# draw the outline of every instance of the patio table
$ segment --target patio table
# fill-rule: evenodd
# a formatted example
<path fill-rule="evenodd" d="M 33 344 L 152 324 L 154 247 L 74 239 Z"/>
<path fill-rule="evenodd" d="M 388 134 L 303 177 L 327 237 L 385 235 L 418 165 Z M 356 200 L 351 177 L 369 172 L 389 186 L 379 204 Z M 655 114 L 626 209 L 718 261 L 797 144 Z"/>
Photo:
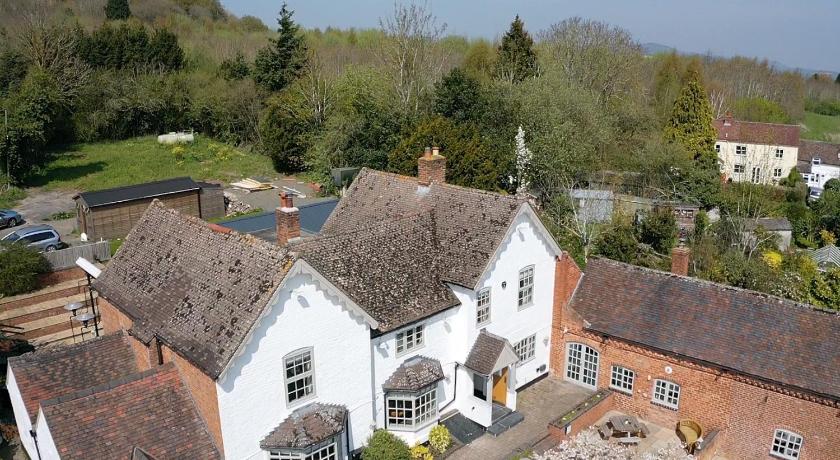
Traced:
<path fill-rule="evenodd" d="M 609 422 L 614 431 L 621 433 L 627 436 L 635 436 L 642 432 L 642 428 L 635 417 L 627 415 L 617 415 L 609 417 Z"/>

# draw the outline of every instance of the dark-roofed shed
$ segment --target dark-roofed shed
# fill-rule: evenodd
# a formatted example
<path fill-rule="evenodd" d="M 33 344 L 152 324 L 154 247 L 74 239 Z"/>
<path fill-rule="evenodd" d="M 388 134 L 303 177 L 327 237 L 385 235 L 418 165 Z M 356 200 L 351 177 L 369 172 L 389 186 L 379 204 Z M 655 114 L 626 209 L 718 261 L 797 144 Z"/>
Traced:
<path fill-rule="evenodd" d="M 168 206 L 186 214 L 204 218 L 218 217 L 218 208 L 224 209 L 224 199 L 222 193 L 211 193 L 221 189 L 218 185 L 206 184 L 208 192 L 204 193 L 202 185 L 187 177 L 180 177 L 170 179 L 90 192 L 83 192 L 74 197 L 77 210 L 77 224 L 79 231 L 86 234 L 90 240 L 121 238 L 128 234 L 143 214 L 152 200 L 159 199 Z M 208 202 L 220 200 L 222 204 L 216 203 L 212 206 L 208 206 Z"/>

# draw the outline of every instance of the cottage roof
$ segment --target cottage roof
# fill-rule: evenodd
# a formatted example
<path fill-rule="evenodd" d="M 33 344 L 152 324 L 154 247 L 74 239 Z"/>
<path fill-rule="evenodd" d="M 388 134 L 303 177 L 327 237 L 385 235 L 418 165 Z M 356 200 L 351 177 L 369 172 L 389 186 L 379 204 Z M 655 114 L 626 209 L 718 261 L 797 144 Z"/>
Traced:
<path fill-rule="evenodd" d="M 421 356 L 417 356 L 404 361 L 383 384 L 383 389 L 388 390 L 417 391 L 434 383 L 444 378 L 444 376 L 440 362 L 434 359 Z"/>
<path fill-rule="evenodd" d="M 136 373 L 138 369 L 135 356 L 124 333 L 118 333 L 88 340 L 74 345 L 46 348 L 8 359 L 29 416 L 33 421 L 38 411 L 39 405 L 42 401 L 100 385 Z"/>
<path fill-rule="evenodd" d="M 170 363 L 161 367 L 138 373 L 85 390 L 42 402 L 42 409 L 55 444 L 63 459 L 81 459 L 104 458 L 112 459 L 151 458 L 189 458 L 218 459 L 222 457 L 213 440 L 174 364 Z M 86 367 L 90 370 L 97 368 L 97 363 Z"/>
<path fill-rule="evenodd" d="M 595 257 L 588 262 L 585 273 L 570 303 L 570 307 L 579 314 L 588 330 L 716 366 L 745 375 L 840 400 L 840 314 L 815 309 L 811 306 L 747 290 L 634 266 Z"/>
<path fill-rule="evenodd" d="M 800 143 L 799 125 L 751 122 L 736 120 L 729 117 L 722 117 L 713 121 L 713 125 L 717 132 L 718 140 L 724 141 L 783 146 L 799 147 Z"/>
<path fill-rule="evenodd" d="M 294 257 L 285 249 L 253 237 L 232 232 L 223 233 L 197 218 L 180 214 L 155 200 L 126 239 L 120 250 L 95 282 L 94 287 L 103 297 L 116 305 L 133 320 L 132 334 L 147 344 L 156 336 L 211 377 L 218 377 L 250 330 L 294 261 Z"/>
<path fill-rule="evenodd" d="M 502 367 L 517 361 L 518 357 L 508 340 L 482 330 L 480 334 L 478 335 L 464 364 L 467 367 L 483 375 L 490 375 Z"/>
<path fill-rule="evenodd" d="M 347 416 L 347 410 L 344 406 L 323 404 L 315 402 L 296 410 L 268 434 L 260 443 L 261 449 L 298 448 L 306 448 L 319 443 L 341 432 L 345 427 Z"/>
<path fill-rule="evenodd" d="M 810 164 L 814 158 L 819 158 L 821 163 L 836 166 L 840 166 L 840 144 L 826 142 L 806 140 L 802 140 L 799 148 L 798 159 Z"/>
<path fill-rule="evenodd" d="M 170 179 L 114 188 L 97 191 L 80 193 L 74 198 L 82 200 L 85 205 L 90 208 L 137 200 L 153 198 L 176 193 L 199 190 L 201 186 L 188 177 L 179 177 Z"/>

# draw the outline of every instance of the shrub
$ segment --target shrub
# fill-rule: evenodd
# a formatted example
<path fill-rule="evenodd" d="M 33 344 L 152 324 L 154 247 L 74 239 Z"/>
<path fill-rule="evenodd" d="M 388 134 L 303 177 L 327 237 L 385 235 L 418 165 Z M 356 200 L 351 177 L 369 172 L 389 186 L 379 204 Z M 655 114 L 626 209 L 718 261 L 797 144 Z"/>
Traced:
<path fill-rule="evenodd" d="M 396 436 L 385 430 L 380 429 L 375 431 L 368 440 L 367 444 L 362 453 L 362 460 L 411 460 L 412 457 L 411 452 L 407 444 Z"/>
<path fill-rule="evenodd" d="M 410 452 L 412 460 L 435 460 L 429 448 L 422 444 L 418 444 L 411 448 Z"/>
<path fill-rule="evenodd" d="M 450 433 L 446 426 L 442 425 L 437 425 L 430 430 L 429 443 L 437 454 L 441 454 L 447 450 L 452 443 L 452 441 Z"/>
<path fill-rule="evenodd" d="M 38 286 L 38 275 L 50 271 L 49 262 L 36 250 L 19 244 L 0 242 L 0 295 L 5 296 L 15 295 L 35 290 Z"/>

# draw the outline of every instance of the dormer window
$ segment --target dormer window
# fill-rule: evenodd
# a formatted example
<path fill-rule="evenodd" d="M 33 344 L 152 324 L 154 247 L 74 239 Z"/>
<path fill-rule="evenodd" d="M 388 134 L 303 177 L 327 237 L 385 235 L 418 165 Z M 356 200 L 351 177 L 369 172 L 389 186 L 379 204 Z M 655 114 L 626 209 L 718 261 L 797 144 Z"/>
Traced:
<path fill-rule="evenodd" d="M 812 164 L 815 165 L 820 165 L 821 163 L 821 159 L 819 157 L 816 157 L 812 158 Z"/>

